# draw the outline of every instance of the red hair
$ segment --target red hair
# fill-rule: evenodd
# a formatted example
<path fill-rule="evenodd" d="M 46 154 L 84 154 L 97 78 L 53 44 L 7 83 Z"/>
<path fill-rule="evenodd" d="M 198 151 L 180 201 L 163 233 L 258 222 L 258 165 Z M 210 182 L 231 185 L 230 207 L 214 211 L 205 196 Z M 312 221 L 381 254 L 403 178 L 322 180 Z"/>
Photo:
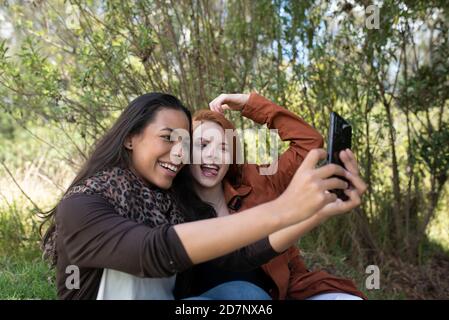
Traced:
<path fill-rule="evenodd" d="M 198 110 L 193 116 L 191 120 L 200 122 L 209 121 L 214 122 L 224 129 L 222 130 L 230 129 L 235 131 L 236 129 L 233 123 L 226 118 L 223 114 L 207 109 Z M 231 182 L 231 184 L 236 185 L 240 184 L 241 172 L 241 165 L 237 163 L 237 155 L 240 150 L 239 145 L 239 141 L 235 135 L 233 135 L 232 140 L 233 156 L 232 163 L 230 164 L 228 172 L 224 178 Z"/>

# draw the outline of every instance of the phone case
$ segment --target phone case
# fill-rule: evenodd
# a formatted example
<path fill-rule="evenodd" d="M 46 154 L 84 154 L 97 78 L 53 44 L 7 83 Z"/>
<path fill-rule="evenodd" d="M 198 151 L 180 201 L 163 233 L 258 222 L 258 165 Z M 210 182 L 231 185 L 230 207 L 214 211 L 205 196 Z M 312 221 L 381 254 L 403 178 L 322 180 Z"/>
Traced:
<path fill-rule="evenodd" d="M 344 165 L 340 159 L 339 156 L 340 151 L 351 147 L 352 133 L 352 127 L 345 119 L 340 116 L 335 112 L 331 112 L 330 119 L 330 124 L 328 138 L 328 157 L 327 162 L 328 164 L 332 163 L 340 165 L 344 167 Z M 339 189 L 330 191 L 336 193 L 338 197 L 344 201 L 346 201 L 348 198 L 342 190 Z M 348 180 L 342 177 L 337 177 L 339 178 L 349 183 Z"/>

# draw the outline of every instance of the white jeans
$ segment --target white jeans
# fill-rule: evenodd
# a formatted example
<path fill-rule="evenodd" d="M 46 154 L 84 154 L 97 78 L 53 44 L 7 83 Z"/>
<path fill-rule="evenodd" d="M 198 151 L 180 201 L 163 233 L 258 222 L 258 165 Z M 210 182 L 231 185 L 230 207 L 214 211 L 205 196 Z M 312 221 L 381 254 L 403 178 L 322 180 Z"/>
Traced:
<path fill-rule="evenodd" d="M 357 296 L 345 293 L 323 293 L 325 294 L 320 294 L 312 296 L 306 299 L 307 300 L 363 300 L 363 299 Z"/>

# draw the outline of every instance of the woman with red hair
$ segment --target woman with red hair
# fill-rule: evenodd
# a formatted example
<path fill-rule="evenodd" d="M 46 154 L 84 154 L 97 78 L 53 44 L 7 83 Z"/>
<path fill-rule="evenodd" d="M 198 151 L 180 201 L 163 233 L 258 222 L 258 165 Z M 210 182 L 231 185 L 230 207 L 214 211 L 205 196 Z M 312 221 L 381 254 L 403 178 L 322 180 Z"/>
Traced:
<path fill-rule="evenodd" d="M 210 110 L 201 110 L 193 116 L 193 163 L 190 168 L 194 181 L 195 191 L 201 199 L 212 206 L 218 216 L 231 215 L 277 198 L 287 187 L 291 179 L 310 150 L 323 147 L 323 138 L 316 130 L 299 117 L 256 93 L 249 94 L 222 94 L 210 103 Z M 359 176 L 358 165 L 353 153 L 348 149 L 341 152 L 340 157 L 351 176 L 351 185 L 345 192 L 350 199 L 346 201 L 338 200 L 329 204 L 309 219 L 270 235 L 269 242 L 273 250 L 280 254 L 261 267 L 255 266 L 239 271 L 223 269 L 211 261 L 196 266 L 186 274 L 177 276 L 176 294 L 179 298 L 198 295 L 220 284 L 237 280 L 250 282 L 266 290 L 274 299 L 360 299 L 363 295 L 350 280 L 338 278 L 323 271 L 308 271 L 296 246 L 300 237 L 333 216 L 345 213 L 360 205 L 360 198 L 366 189 L 366 185 Z M 224 117 L 223 111 L 227 109 L 241 112 L 243 116 L 259 124 L 266 124 L 269 129 L 277 129 L 281 139 L 290 143 L 289 147 L 271 166 L 267 174 L 268 167 L 238 162 L 238 140 L 235 134 L 229 135 L 236 127 Z M 260 170 L 266 170 L 263 175 Z"/>

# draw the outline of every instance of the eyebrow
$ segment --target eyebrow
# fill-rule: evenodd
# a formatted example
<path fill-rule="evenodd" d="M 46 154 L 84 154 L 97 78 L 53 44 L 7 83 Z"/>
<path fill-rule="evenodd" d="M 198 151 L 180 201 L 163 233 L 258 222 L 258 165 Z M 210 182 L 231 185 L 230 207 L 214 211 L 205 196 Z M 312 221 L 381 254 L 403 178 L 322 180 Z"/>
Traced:
<path fill-rule="evenodd" d="M 172 132 L 174 130 L 172 128 L 166 127 L 164 128 L 163 128 L 159 131 L 168 131 Z"/>
<path fill-rule="evenodd" d="M 201 137 L 199 137 L 195 140 L 198 141 L 205 142 L 209 143 L 211 140 Z M 230 144 L 227 142 L 222 142 L 221 145 L 229 146 L 228 145 Z"/>

